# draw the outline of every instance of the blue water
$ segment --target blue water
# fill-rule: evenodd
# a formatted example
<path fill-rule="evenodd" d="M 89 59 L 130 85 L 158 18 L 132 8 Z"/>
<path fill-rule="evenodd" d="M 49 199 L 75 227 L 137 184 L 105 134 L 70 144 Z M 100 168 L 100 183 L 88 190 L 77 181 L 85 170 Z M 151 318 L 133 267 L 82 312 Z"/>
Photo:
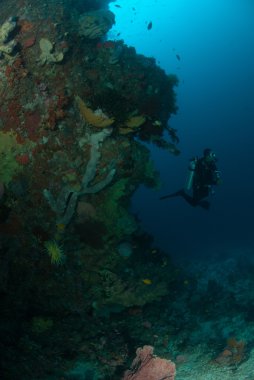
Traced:
<path fill-rule="evenodd" d="M 109 37 L 123 39 L 129 45 L 135 46 L 138 53 L 154 57 L 159 65 L 168 73 L 175 73 L 180 81 L 177 91 L 178 114 L 169 120 L 170 126 L 177 129 L 180 141 L 181 156 L 175 157 L 150 145 L 155 166 L 160 172 L 163 185 L 159 193 L 141 187 L 136 193 L 133 199 L 133 210 L 140 218 L 145 229 L 152 233 L 155 243 L 174 256 L 191 256 L 230 255 L 254 252 L 253 218 L 254 210 L 254 109 L 253 105 L 254 93 L 254 24 L 253 19 L 254 3 L 249 0 L 119 0 L 110 6 L 116 15 L 116 24 Z M 167 194 L 183 187 L 186 177 L 189 157 L 200 155 L 205 147 L 213 148 L 219 158 L 218 165 L 222 173 L 223 184 L 216 188 L 216 193 L 211 200 L 211 209 L 207 211 L 189 206 L 181 199 L 158 200 L 159 196 Z M 152 29 L 148 30 L 147 25 L 151 20 L 153 24 Z M 122 7 L 117 9 L 116 3 Z M 175 56 L 179 54 L 180 60 Z"/>

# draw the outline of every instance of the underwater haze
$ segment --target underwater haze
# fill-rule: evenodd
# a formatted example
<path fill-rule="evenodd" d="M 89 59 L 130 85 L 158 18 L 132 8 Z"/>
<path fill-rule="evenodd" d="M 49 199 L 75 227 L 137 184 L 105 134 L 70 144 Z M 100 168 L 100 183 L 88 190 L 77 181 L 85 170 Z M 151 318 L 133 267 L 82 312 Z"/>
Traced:
<path fill-rule="evenodd" d="M 159 380 L 254 380 L 254 259 L 253 228 L 254 192 L 253 163 L 254 111 L 253 106 L 254 84 L 254 0 L 43 0 L 1 0 L 0 5 L 0 312 L 0 380 Z M 210 210 L 191 206 L 181 197 L 164 197 L 185 187 L 190 158 L 201 157 L 205 148 L 211 148 L 216 154 L 222 181 L 210 198 Z M 156 191 L 157 177 L 152 162 L 160 175 L 161 188 Z"/>
<path fill-rule="evenodd" d="M 254 134 L 254 111 L 253 107 L 254 85 L 254 46 L 253 42 L 254 30 L 253 16 L 254 6 L 253 1 L 243 0 L 132 0 L 119 0 L 110 4 L 116 15 L 116 25 L 110 34 L 135 47 L 139 53 L 155 58 L 158 64 L 169 74 L 177 74 L 180 83 L 176 89 L 177 95 L 178 113 L 169 120 L 169 126 L 177 129 L 180 140 L 179 146 L 181 156 L 173 156 L 150 145 L 156 167 L 160 171 L 162 186 L 159 193 L 141 187 L 134 196 L 133 208 L 142 222 L 145 229 L 152 233 L 157 244 L 174 256 L 192 256 L 230 255 L 253 252 L 254 179 L 253 174 L 254 152 L 253 148 Z M 182 188 L 186 180 L 188 161 L 193 156 L 202 156 L 203 148 L 213 148 L 218 158 L 218 167 L 221 172 L 222 184 L 215 189 L 215 194 L 211 199 L 211 209 L 207 211 L 197 207 L 193 208 L 181 198 L 166 199 L 160 202 L 159 197 Z M 150 21 L 152 28 L 148 28 Z"/>

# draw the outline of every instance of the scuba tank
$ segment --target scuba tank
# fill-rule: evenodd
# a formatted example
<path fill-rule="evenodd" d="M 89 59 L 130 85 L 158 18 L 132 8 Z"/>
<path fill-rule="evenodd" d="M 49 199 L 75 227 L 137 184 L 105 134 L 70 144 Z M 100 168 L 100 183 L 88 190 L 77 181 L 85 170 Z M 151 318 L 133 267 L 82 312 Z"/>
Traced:
<path fill-rule="evenodd" d="M 185 188 L 187 191 L 191 190 L 193 184 L 193 180 L 196 167 L 197 159 L 196 157 L 190 160 L 188 168 L 188 174 L 186 182 Z"/>

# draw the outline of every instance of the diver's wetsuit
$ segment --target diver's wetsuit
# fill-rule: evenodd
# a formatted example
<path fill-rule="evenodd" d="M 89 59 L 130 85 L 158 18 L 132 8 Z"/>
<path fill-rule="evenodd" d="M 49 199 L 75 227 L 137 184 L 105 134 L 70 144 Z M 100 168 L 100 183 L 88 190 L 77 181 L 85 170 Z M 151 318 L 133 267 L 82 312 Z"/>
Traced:
<path fill-rule="evenodd" d="M 219 177 L 217 167 L 214 160 L 208 162 L 205 157 L 201 157 L 203 158 L 198 159 L 196 163 L 193 180 L 192 188 L 192 192 L 193 192 L 192 196 L 188 194 L 182 189 L 172 194 L 161 197 L 160 200 L 164 199 L 178 196 L 182 196 L 188 203 L 194 207 L 199 206 L 204 207 L 202 208 L 208 209 L 211 204 L 207 201 L 203 199 L 209 196 L 212 185 L 218 184 Z"/>
<path fill-rule="evenodd" d="M 203 158 L 197 160 L 193 181 L 193 201 L 197 204 L 203 199 L 207 197 L 209 195 L 211 188 L 212 185 L 216 185 L 218 182 L 218 172 L 217 167 L 214 161 L 208 162 L 206 161 L 204 157 Z"/>

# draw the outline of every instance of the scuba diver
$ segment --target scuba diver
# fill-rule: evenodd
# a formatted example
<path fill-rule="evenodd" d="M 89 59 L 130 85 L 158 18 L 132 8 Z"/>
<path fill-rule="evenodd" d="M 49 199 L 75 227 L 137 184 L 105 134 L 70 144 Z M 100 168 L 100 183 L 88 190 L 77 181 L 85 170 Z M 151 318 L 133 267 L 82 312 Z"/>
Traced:
<path fill-rule="evenodd" d="M 178 196 L 182 196 L 188 203 L 194 207 L 199 206 L 203 208 L 208 210 L 210 206 L 210 202 L 204 199 L 210 195 L 208 194 L 213 194 L 213 185 L 218 185 L 221 181 L 220 177 L 220 173 L 217 168 L 216 164 L 217 160 L 215 153 L 210 149 L 208 148 L 203 151 L 203 157 L 199 158 L 195 157 L 190 160 L 189 168 L 189 172 L 185 189 L 182 189 L 174 193 L 161 197 L 160 200 L 161 200 Z M 192 196 L 187 193 L 192 190 Z"/>

